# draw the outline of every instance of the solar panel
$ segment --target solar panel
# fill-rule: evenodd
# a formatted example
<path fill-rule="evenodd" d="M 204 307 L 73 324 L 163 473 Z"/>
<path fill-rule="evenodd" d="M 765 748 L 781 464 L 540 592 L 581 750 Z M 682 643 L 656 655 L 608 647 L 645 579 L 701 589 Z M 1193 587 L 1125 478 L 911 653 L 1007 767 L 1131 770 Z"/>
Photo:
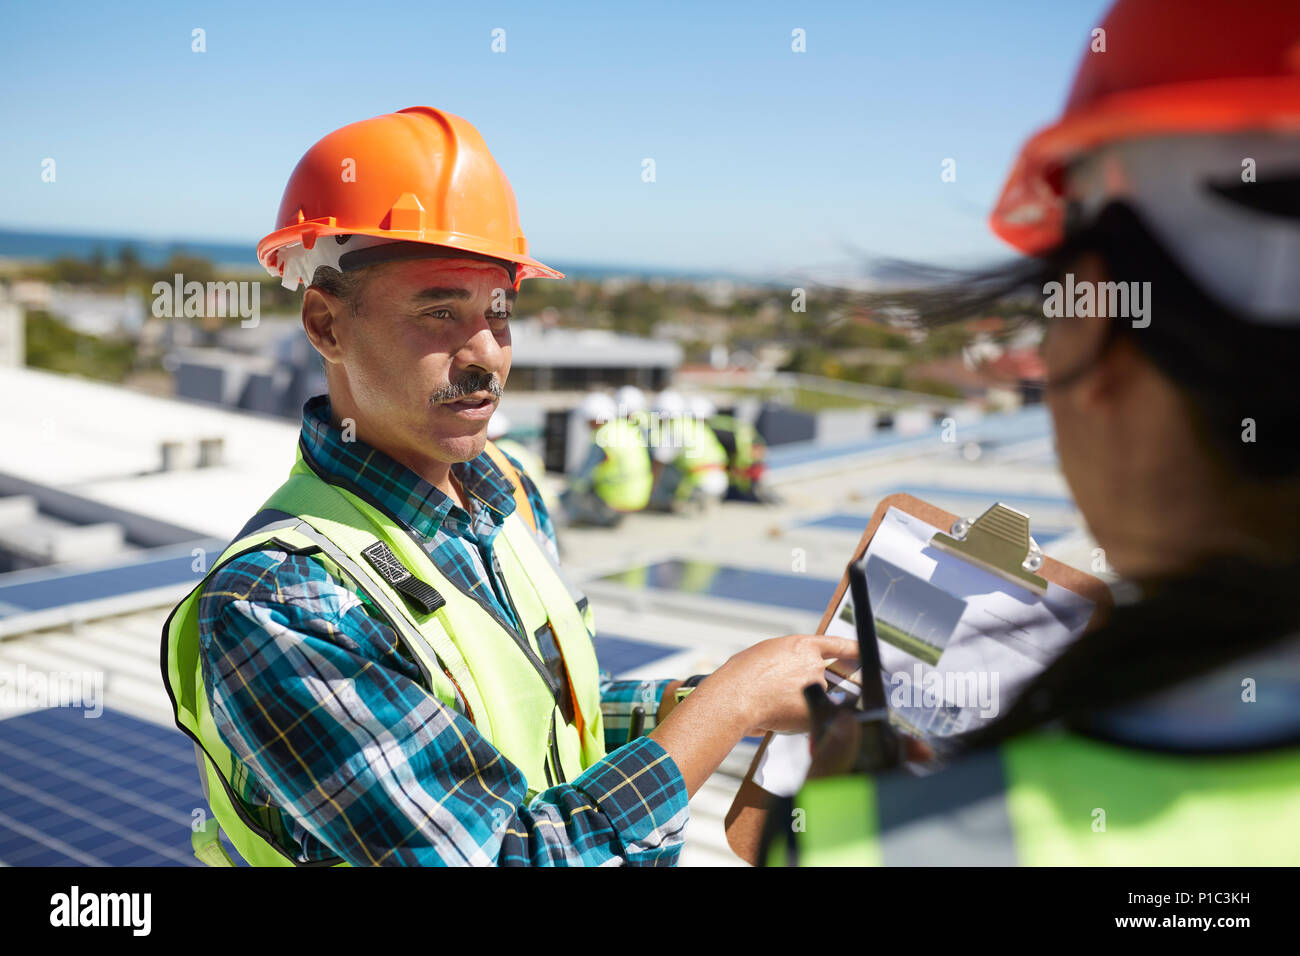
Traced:
<path fill-rule="evenodd" d="M 766 459 L 769 471 L 776 472 L 796 466 L 820 463 L 839 457 L 852 456 L 890 448 L 912 445 L 922 448 L 933 445 L 935 435 L 944 427 L 937 422 L 932 429 L 914 435 L 902 435 L 887 431 L 848 441 L 822 444 L 814 441 L 799 442 L 769 447 Z M 1051 434 L 1051 423 L 1046 408 L 1040 405 L 1016 411 L 989 416 L 962 426 L 963 440 L 1001 444 L 1030 441 Z"/>
<path fill-rule="evenodd" d="M 672 559 L 630 569 L 605 576 L 601 580 L 636 590 L 650 589 L 723 598 L 732 600 L 821 613 L 833 595 L 837 582 L 810 577 L 805 574 L 782 573 L 728 566 L 706 561 Z"/>
<path fill-rule="evenodd" d="M 866 527 L 870 520 L 870 516 L 856 513 L 831 513 L 817 518 L 802 522 L 797 526 L 805 528 L 818 528 L 854 532 L 860 535 Z"/>
<path fill-rule="evenodd" d="M 800 523 L 797 527 L 846 531 L 859 536 L 865 529 L 871 516 L 854 513 L 831 513 Z M 1032 526 L 1031 531 L 1036 543 L 1043 546 L 1069 533 L 1068 529 L 1040 526 Z"/>
<path fill-rule="evenodd" d="M 192 745 L 178 731 L 107 709 L 97 719 L 88 719 L 76 708 L 47 708 L 0 721 L 0 864 L 17 866 L 202 866 L 191 854 L 189 839 L 193 809 L 207 807 L 201 792 Z M 615 675 L 679 652 L 679 648 L 604 633 L 595 640 L 601 666 Z"/>
<path fill-rule="evenodd" d="M 189 850 L 191 811 L 205 807 L 191 745 L 178 731 L 106 709 L 97 719 L 85 719 L 78 708 L 47 708 L 0 721 L 0 863 L 15 866 L 201 866 Z"/>
<path fill-rule="evenodd" d="M 622 673 L 680 652 L 682 648 L 669 646 L 603 633 L 599 633 L 593 642 L 600 667 L 616 676 Z"/>
<path fill-rule="evenodd" d="M 1066 496 L 1017 491 L 996 491 L 977 488 L 958 488 L 940 485 L 907 484 L 890 489 L 891 492 L 904 492 L 926 500 L 938 498 L 956 498 L 983 501 L 987 506 L 999 501 L 1032 513 L 1033 506 L 1058 509 L 1077 510 L 1072 498 Z"/>
<path fill-rule="evenodd" d="M 159 550 L 162 554 L 146 552 L 127 563 L 85 571 L 45 575 L 32 579 L 22 572 L 16 572 L 23 579 L 0 585 L 0 615 L 5 617 L 63 606 L 71 602 L 91 601 L 171 585 L 195 584 L 201 576 L 193 570 L 193 557 L 189 545 L 179 552 L 173 545 Z M 194 548 L 203 548 L 211 559 L 225 547 L 225 542 L 201 540 L 193 543 Z"/>

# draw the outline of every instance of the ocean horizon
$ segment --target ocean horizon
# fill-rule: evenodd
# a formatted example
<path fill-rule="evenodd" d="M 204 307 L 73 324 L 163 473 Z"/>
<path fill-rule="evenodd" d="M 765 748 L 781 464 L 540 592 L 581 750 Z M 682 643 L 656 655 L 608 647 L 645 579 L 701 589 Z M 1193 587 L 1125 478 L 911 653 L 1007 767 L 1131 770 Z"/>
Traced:
<path fill-rule="evenodd" d="M 205 258 L 217 265 L 260 270 L 256 258 L 256 239 L 247 243 L 217 242 L 188 239 L 158 240 L 137 237 L 30 231 L 0 228 L 0 258 L 49 261 L 62 257 L 86 259 L 100 251 L 111 262 L 123 247 L 132 247 L 142 263 L 153 266 L 163 265 L 174 253 L 180 252 Z M 724 279 L 749 284 L 763 284 L 762 280 L 719 271 L 693 270 L 568 262 L 545 260 L 567 276 L 595 279 L 620 277 L 677 279 L 702 281 Z"/>

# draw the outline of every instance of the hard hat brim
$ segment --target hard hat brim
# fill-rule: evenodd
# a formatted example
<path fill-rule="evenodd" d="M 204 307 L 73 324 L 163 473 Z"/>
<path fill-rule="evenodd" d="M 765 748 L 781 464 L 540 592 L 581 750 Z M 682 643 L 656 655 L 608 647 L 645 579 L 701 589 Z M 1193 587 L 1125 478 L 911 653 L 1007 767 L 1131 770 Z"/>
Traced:
<path fill-rule="evenodd" d="M 1065 209 L 1061 191 L 1061 173 L 1072 159 L 1104 144 L 1118 140 L 1185 133 L 1207 133 L 1254 130 L 1300 133 L 1300 78 L 1251 78 L 1179 84 L 1112 94 L 1089 107 L 1064 116 L 1061 120 L 1037 132 L 1024 144 L 989 219 L 991 230 L 1010 245 L 1029 255 L 1042 255 L 1060 243 L 1064 235 Z"/>
<path fill-rule="evenodd" d="M 359 235 L 388 240 L 421 243 L 434 247 L 464 251 L 473 254 L 515 263 L 518 267 L 517 281 L 530 278 L 565 278 L 564 274 L 527 255 L 503 251 L 493 243 L 477 240 L 472 236 L 428 230 L 393 230 L 344 227 L 333 221 L 295 223 L 270 233 L 259 242 L 257 248 L 258 260 L 271 276 L 282 276 L 284 269 L 279 257 L 280 251 L 290 246 L 299 244 L 310 250 L 321 237 L 344 235 Z"/>

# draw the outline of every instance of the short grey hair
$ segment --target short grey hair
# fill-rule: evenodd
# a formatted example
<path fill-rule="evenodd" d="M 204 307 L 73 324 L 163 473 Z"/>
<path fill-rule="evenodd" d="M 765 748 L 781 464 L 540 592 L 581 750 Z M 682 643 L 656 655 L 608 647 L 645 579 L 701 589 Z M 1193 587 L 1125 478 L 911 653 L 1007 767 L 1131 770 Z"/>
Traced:
<path fill-rule="evenodd" d="M 357 311 L 365 285 L 366 274 L 369 270 L 364 268 L 347 274 L 329 266 L 323 265 L 318 267 L 313 275 L 311 285 L 340 299 L 351 308 L 353 312 Z"/>

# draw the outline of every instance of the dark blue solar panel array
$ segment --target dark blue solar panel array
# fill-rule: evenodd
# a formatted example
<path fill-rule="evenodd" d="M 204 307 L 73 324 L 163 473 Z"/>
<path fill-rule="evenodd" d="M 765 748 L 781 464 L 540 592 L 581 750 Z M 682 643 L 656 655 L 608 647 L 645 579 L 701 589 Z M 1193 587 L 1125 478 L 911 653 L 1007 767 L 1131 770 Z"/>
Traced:
<path fill-rule="evenodd" d="M 832 513 L 801 523 L 799 527 L 848 531 L 859 535 L 865 530 L 871 516 L 854 513 Z M 1065 529 L 1032 527 L 1031 530 L 1034 540 L 1042 547 L 1068 533 Z"/>
<path fill-rule="evenodd" d="M 810 577 L 806 574 L 784 573 L 733 567 L 702 561 L 672 559 L 615 573 L 600 579 L 636 590 L 651 589 L 708 596 L 819 613 L 825 609 L 837 586 L 838 582 Z"/>
<path fill-rule="evenodd" d="M 197 584 L 200 577 L 192 568 L 194 559 L 188 549 L 179 553 L 169 546 L 165 557 L 146 558 L 117 566 L 26 580 L 0 586 L 0 616 L 9 616 L 63 606 L 72 601 L 88 601 L 176 584 Z M 194 547 L 204 548 L 212 558 L 225 547 L 225 541 L 195 541 Z"/>
<path fill-rule="evenodd" d="M 105 709 L 100 717 L 87 719 L 75 708 L 49 708 L 0 721 L 0 863 L 15 866 L 202 866 L 190 852 L 191 813 L 198 807 L 208 812 L 200 787 L 192 744 L 179 731 Z M 601 666 L 615 675 L 677 652 L 677 648 L 611 635 L 600 635 L 596 643 Z"/>
<path fill-rule="evenodd" d="M 614 676 L 676 653 L 682 649 L 599 632 L 594 642 L 599 666 Z"/>
<path fill-rule="evenodd" d="M 964 489 L 938 485 L 913 484 L 890 488 L 888 492 L 881 492 L 879 496 L 884 497 L 887 493 L 904 492 L 928 501 L 937 498 L 970 499 L 987 507 L 998 501 L 1031 513 L 1037 507 L 1076 510 L 1072 497 L 1018 491 L 1002 492 L 968 488 Z"/>
<path fill-rule="evenodd" d="M 901 435 L 888 431 L 862 438 L 830 444 L 807 441 L 769 447 L 766 460 L 769 470 L 776 471 L 795 466 L 821 462 L 838 457 L 857 455 L 883 449 L 911 446 L 922 448 L 933 445 L 944 426 L 937 423 L 932 429 L 913 435 Z M 993 415 L 962 426 L 962 438 L 994 446 L 1039 439 L 1051 434 L 1051 422 L 1045 407 L 1038 404 L 1015 412 Z"/>
<path fill-rule="evenodd" d="M 190 852 L 191 813 L 196 807 L 205 809 L 192 746 L 180 732 L 105 709 L 99 718 L 86 719 L 79 708 L 49 708 L 0 721 L 0 862 L 13 866 L 96 865 L 120 866 L 201 865 Z"/>

